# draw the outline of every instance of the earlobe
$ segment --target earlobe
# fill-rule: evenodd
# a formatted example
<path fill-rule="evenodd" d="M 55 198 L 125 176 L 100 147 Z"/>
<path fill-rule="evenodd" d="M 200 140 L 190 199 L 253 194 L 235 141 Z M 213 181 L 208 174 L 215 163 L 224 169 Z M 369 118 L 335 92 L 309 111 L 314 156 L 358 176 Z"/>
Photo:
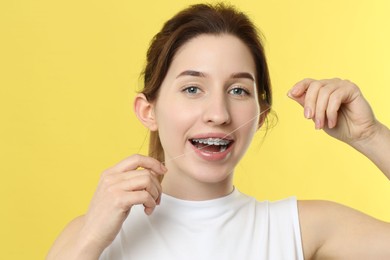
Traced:
<path fill-rule="evenodd" d="M 157 131 L 157 124 L 154 111 L 154 104 L 149 102 L 144 94 L 141 93 L 136 96 L 134 103 L 134 110 L 138 119 L 142 122 L 141 123 L 151 131 Z"/>

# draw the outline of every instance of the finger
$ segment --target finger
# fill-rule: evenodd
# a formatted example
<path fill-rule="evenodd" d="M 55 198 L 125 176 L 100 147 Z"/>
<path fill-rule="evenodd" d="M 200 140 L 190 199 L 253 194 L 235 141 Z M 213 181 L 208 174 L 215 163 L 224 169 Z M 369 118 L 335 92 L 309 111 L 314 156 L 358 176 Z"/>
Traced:
<path fill-rule="evenodd" d="M 311 82 L 316 81 L 313 79 L 307 78 L 298 82 L 289 90 L 287 96 L 299 103 L 302 106 L 304 106 L 305 97 L 307 88 L 308 88 Z"/>
<path fill-rule="evenodd" d="M 140 181 L 139 185 L 142 185 L 141 178 L 143 178 L 143 180 L 151 183 L 146 183 L 147 186 L 144 188 L 148 191 L 155 197 L 156 201 L 160 198 L 162 192 L 162 188 L 161 183 L 158 178 L 157 175 L 150 171 L 151 170 L 139 170 L 140 174 L 138 175 L 141 177 L 137 178 L 137 181 Z M 133 184 L 136 185 L 136 184 L 137 183 Z"/>
<path fill-rule="evenodd" d="M 162 193 L 162 189 L 161 184 L 156 174 L 150 170 L 146 169 L 142 169 L 144 170 L 131 171 L 123 173 L 119 173 L 123 176 L 122 179 L 125 180 L 129 180 L 139 176 L 150 176 L 150 178 L 153 183 L 158 190 L 159 195 L 160 194 Z"/>
<path fill-rule="evenodd" d="M 325 80 L 312 81 L 306 91 L 304 107 L 304 114 L 306 118 L 314 119 L 315 115 L 316 108 L 320 91 L 321 91 L 321 89 L 328 85 L 333 84 L 334 84 L 338 81 L 341 81 L 338 79 L 323 79 Z M 321 120 L 324 116 L 320 114 L 320 116 L 319 114 L 320 120 L 316 123 L 321 124 Z"/>
<path fill-rule="evenodd" d="M 143 168 L 152 170 L 155 173 L 160 175 L 165 173 L 167 170 L 165 166 L 162 163 L 155 159 L 150 157 L 137 154 L 129 157 L 123 160 L 116 165 L 109 169 L 108 172 L 124 172 L 133 170 L 137 169 L 141 167 Z"/>
<path fill-rule="evenodd" d="M 298 82 L 290 89 L 288 93 L 292 96 L 294 97 L 298 97 L 304 95 L 307 89 L 310 85 L 310 84 L 316 80 L 310 78 L 306 78 Z"/>
<path fill-rule="evenodd" d="M 328 128 L 333 128 L 337 125 L 337 121 L 339 117 L 338 113 L 342 105 L 352 102 L 359 94 L 359 90 L 355 84 L 347 80 L 334 79 L 336 80 L 335 89 L 330 96 L 326 110 L 326 113 Z"/>
<path fill-rule="evenodd" d="M 332 94 L 337 88 L 338 87 L 337 83 L 330 82 L 324 86 L 319 89 L 317 99 L 315 106 L 315 112 L 314 116 L 315 126 L 316 129 L 322 129 L 325 125 L 325 121 L 330 119 L 327 116 L 327 115 L 329 100 Z"/>
<path fill-rule="evenodd" d="M 148 215 L 151 215 L 152 214 L 154 210 L 157 205 L 156 199 L 155 201 L 154 199 L 150 200 L 150 198 L 143 204 L 144 208 L 144 212 Z"/>
<path fill-rule="evenodd" d="M 113 172 L 115 171 L 110 172 L 106 171 L 102 173 L 101 178 L 101 183 L 106 186 L 111 186 L 124 181 L 124 180 L 128 180 L 136 177 L 142 175 L 151 174 L 149 170 L 145 169 L 143 170 L 136 170 L 124 172 Z"/>
<path fill-rule="evenodd" d="M 354 85 L 347 85 L 345 84 L 349 84 L 349 81 L 344 81 L 348 83 L 343 82 L 344 86 L 343 88 L 339 88 L 334 91 L 329 99 L 327 111 L 328 125 L 329 128 L 333 128 L 337 125 L 337 121 L 339 117 L 338 114 L 341 107 L 344 103 L 346 103 L 351 102 L 354 98 L 354 94 L 356 94 L 355 87 Z"/>
<path fill-rule="evenodd" d="M 125 192 L 116 198 L 115 202 L 116 206 L 121 209 L 125 212 L 129 210 L 133 205 L 140 205 L 142 204 L 145 208 L 145 213 L 149 215 L 152 213 L 157 204 L 153 197 L 146 191 L 135 191 L 131 192 Z"/>
<path fill-rule="evenodd" d="M 308 119 L 310 119 L 314 117 L 314 112 L 316 108 L 317 98 L 320 90 L 323 86 L 323 83 L 319 81 L 312 81 L 306 91 L 305 99 L 304 104 L 304 116 Z"/>
<path fill-rule="evenodd" d="M 123 191 L 146 190 L 152 194 L 156 201 L 158 200 L 162 192 L 162 188 L 160 183 L 156 174 L 151 173 L 151 171 L 146 169 L 142 169 L 144 170 L 139 170 L 122 173 L 115 173 L 107 174 L 103 175 L 99 185 L 105 190 L 109 190 L 112 192 Z"/>
<path fill-rule="evenodd" d="M 151 175 L 147 175 L 146 174 L 142 175 L 139 175 L 133 178 L 125 180 L 116 184 L 112 186 L 112 189 L 126 191 L 142 191 L 144 190 L 151 194 L 151 195 L 156 201 L 159 197 L 161 192 L 160 183 L 157 182 L 159 181 L 155 181 L 156 177 Z"/>
<path fill-rule="evenodd" d="M 333 128 L 337 125 L 338 113 L 340 107 L 341 107 L 343 95 L 341 90 L 335 90 L 337 91 L 333 92 L 329 100 L 328 105 L 326 112 L 326 114 L 328 122 L 328 128 L 332 129 Z"/>

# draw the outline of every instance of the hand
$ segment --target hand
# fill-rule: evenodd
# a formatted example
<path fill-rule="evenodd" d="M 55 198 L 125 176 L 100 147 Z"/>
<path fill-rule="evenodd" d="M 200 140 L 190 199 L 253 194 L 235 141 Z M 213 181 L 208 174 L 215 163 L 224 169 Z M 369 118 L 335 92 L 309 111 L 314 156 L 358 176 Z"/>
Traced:
<path fill-rule="evenodd" d="M 379 123 L 377 122 L 370 106 L 363 96 L 358 87 L 353 83 L 347 80 L 333 79 L 316 80 L 312 79 L 304 79 L 294 85 L 292 89 L 288 92 L 288 96 L 299 103 L 304 107 L 304 117 L 314 120 L 316 129 L 324 129 L 330 135 L 340 140 L 352 145 L 357 142 L 362 141 L 374 135 L 378 128 Z"/>
<path fill-rule="evenodd" d="M 145 207 L 144 211 L 148 215 L 152 214 L 153 210 L 160 201 L 162 189 L 157 176 L 166 173 L 166 168 L 158 161 L 152 158 L 139 155 L 133 155 L 119 163 L 115 166 L 103 172 L 98 187 L 90 204 L 89 210 L 85 216 L 85 220 L 84 225 L 81 231 L 83 237 L 91 240 L 95 246 L 103 249 L 109 245 L 114 239 L 118 233 L 124 221 L 128 216 L 133 205 L 141 204 Z"/>

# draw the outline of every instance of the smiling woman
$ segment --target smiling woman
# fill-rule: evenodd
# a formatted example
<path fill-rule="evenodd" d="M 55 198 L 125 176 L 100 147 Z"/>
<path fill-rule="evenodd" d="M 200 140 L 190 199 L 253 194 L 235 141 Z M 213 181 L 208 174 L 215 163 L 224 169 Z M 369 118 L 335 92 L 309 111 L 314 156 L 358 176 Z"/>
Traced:
<path fill-rule="evenodd" d="M 147 63 L 144 74 L 144 89 L 136 96 L 134 106 L 138 119 L 151 133 L 149 156 L 133 155 L 104 172 L 87 213 L 71 222 L 56 241 L 49 253 L 48 259 L 322 259 L 385 259 L 390 257 L 390 225 L 335 203 L 314 201 L 297 201 L 294 197 L 275 202 L 259 201 L 240 192 L 233 184 L 233 173 L 249 146 L 255 133 L 264 123 L 272 104 L 272 98 L 267 65 L 260 39 L 255 27 L 245 14 L 228 5 L 201 5 L 189 6 L 169 20 L 154 38 L 147 54 Z M 321 80 L 305 79 L 296 84 L 288 93 L 289 97 L 304 107 L 305 118 L 314 120 L 316 129 L 324 129 L 329 135 L 347 143 L 371 159 L 390 178 L 390 130 L 375 118 L 370 106 L 354 83 L 338 79 Z"/>
<path fill-rule="evenodd" d="M 185 178 L 189 175 L 203 180 L 187 187 L 187 192 L 180 197 L 189 198 L 194 197 L 211 198 L 207 193 L 198 193 L 206 183 L 222 179 L 231 183 L 233 169 L 245 152 L 257 128 L 258 120 L 254 120 L 234 133 L 231 132 L 259 114 L 260 108 L 255 81 L 244 77 L 237 77 L 237 75 L 256 75 L 255 63 L 249 50 L 238 38 L 228 35 L 202 35 L 194 38 L 182 46 L 176 54 L 163 81 L 159 90 L 159 96 L 155 102 L 138 104 L 137 100 L 144 100 L 139 96 L 135 103 L 136 111 L 144 109 L 143 104 L 152 112 L 155 118 L 148 114 L 142 120 L 150 124 L 156 122 L 158 126 L 158 135 L 164 150 L 164 158 L 166 165 L 170 170 L 170 174 L 165 176 L 163 184 L 165 192 L 171 195 L 175 194 L 176 189 L 170 190 L 171 180 L 182 183 L 179 178 Z M 231 145 L 225 151 L 217 153 L 211 153 L 192 145 L 190 140 L 195 139 L 222 138 L 228 135 Z M 211 189 L 215 197 L 224 196 L 232 190 L 232 183 L 226 187 L 226 183 L 218 188 Z M 237 95 L 232 90 L 244 89 L 249 93 Z M 198 71 L 198 73 L 183 76 L 183 71 Z M 176 161 L 169 160 L 181 154 L 186 154 Z M 188 87 L 197 91 L 188 93 Z M 211 166 L 208 161 L 216 161 Z M 195 153 L 188 153 L 195 149 Z M 143 111 L 140 115 L 146 115 Z"/>

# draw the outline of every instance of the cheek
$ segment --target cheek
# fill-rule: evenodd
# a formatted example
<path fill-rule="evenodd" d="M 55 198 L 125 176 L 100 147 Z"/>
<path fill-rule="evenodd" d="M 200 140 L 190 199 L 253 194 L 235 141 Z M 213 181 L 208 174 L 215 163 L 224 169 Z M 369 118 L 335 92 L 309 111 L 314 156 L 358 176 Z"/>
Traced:
<path fill-rule="evenodd" d="M 248 105 L 246 106 L 242 106 L 232 111 L 233 120 L 235 121 L 235 129 L 236 129 L 244 134 L 248 136 L 248 142 L 250 142 L 253 136 L 257 130 L 258 128 L 259 115 L 260 111 L 259 106 L 255 105 Z"/>
<path fill-rule="evenodd" d="M 192 108 L 187 105 L 180 104 L 180 102 L 161 102 L 156 111 L 156 115 L 157 123 L 161 141 L 163 145 L 175 141 L 175 142 L 186 141 L 188 131 L 194 124 L 199 117 L 198 112 Z"/>
<path fill-rule="evenodd" d="M 252 119 L 256 121 L 257 120 L 253 118 L 256 118 L 260 113 L 260 105 L 254 100 L 250 100 L 252 101 L 248 102 L 235 106 L 236 109 L 232 112 L 237 112 L 240 116 L 241 114 L 241 119 L 239 120 L 250 123 Z"/>

